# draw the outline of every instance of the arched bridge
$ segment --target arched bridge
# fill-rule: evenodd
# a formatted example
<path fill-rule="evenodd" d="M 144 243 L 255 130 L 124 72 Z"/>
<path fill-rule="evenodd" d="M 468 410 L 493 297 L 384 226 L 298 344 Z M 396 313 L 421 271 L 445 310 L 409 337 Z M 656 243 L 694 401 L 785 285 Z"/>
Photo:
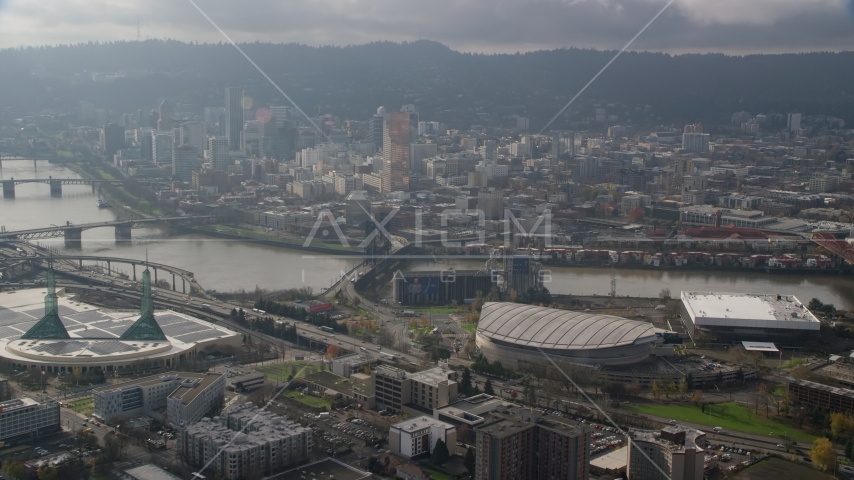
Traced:
<path fill-rule="evenodd" d="M 846 241 L 837 239 L 836 236 L 830 233 L 814 233 L 810 238 L 811 241 L 824 248 L 830 252 L 840 257 L 849 263 L 854 265 L 854 247 Z"/>
<path fill-rule="evenodd" d="M 131 239 L 131 229 L 146 226 L 177 224 L 187 224 L 204 223 L 216 217 L 210 216 L 182 216 L 180 217 L 162 217 L 122 220 L 96 223 L 80 224 L 53 225 L 49 227 L 16 231 L 0 231 L 0 240 L 25 240 L 49 238 L 64 236 L 67 246 L 79 246 L 81 242 L 82 231 L 95 228 L 114 227 L 116 239 L 123 240 Z"/>
<path fill-rule="evenodd" d="M 51 177 L 39 179 L 17 179 L 13 178 L 0 180 L 2 184 L 4 197 L 11 198 L 15 196 L 15 186 L 19 184 L 30 183 L 41 183 L 50 185 L 50 195 L 61 195 L 62 189 L 62 185 L 91 185 L 94 191 L 95 186 L 99 184 L 106 184 L 121 185 L 123 181 L 119 180 L 83 179 L 79 179 L 59 178 L 55 179 Z"/>

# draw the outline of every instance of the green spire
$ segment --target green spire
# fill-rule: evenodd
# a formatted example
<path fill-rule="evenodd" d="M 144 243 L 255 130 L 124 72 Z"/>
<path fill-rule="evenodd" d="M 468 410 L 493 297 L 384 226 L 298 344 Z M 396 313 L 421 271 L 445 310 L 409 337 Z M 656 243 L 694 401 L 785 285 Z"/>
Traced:
<path fill-rule="evenodd" d="M 58 303 L 55 288 L 55 279 L 53 269 L 47 270 L 47 294 L 45 297 L 45 315 L 23 335 L 19 338 L 24 339 L 69 339 L 70 337 L 61 320 L 58 314 Z"/>
<path fill-rule="evenodd" d="M 119 340 L 165 341 L 167 340 L 165 335 L 155 319 L 153 313 L 153 304 L 151 296 L 150 274 L 148 268 L 142 273 L 143 289 L 140 312 L 141 314 L 140 318 L 133 324 L 120 336 Z"/>

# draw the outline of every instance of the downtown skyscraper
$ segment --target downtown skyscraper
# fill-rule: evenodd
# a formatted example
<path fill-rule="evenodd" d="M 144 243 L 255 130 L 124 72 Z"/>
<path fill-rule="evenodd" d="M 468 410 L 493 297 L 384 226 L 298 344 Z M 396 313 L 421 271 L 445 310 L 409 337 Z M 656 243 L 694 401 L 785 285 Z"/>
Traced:
<path fill-rule="evenodd" d="M 244 90 L 240 87 L 228 87 L 225 91 L 225 134 L 231 151 L 235 151 L 240 149 L 241 138 L 244 122 L 244 111 L 243 104 Z"/>
<path fill-rule="evenodd" d="M 382 182 L 382 192 L 409 191 L 409 176 L 410 114 L 401 112 L 386 114 L 383 131 L 383 159 Z"/>

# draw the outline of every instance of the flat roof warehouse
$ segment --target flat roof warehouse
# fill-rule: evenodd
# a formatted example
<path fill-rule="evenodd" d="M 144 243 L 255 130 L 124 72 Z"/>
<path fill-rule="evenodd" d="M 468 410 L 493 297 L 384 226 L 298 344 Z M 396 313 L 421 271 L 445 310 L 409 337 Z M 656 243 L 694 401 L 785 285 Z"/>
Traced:
<path fill-rule="evenodd" d="M 721 326 L 775 328 L 805 330 L 820 330 L 820 322 L 794 295 L 782 295 L 739 293 L 682 292 L 681 297 L 686 310 L 694 323 L 699 326 Z"/>

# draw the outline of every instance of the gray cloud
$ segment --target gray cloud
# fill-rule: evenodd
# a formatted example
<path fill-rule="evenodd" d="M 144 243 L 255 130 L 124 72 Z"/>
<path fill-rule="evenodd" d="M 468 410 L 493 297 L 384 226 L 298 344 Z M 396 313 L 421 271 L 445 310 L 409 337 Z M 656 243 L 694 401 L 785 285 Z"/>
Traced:
<path fill-rule="evenodd" d="M 403 41 L 424 38 L 439 41 L 459 50 L 478 52 L 509 52 L 573 46 L 612 49 L 619 49 L 665 4 L 664 0 L 375 0 L 308 0 L 283 2 L 279 0 L 195 0 L 236 41 L 298 42 L 313 45 L 346 45 L 381 40 Z M 679 0 L 637 40 L 632 49 L 678 53 L 719 51 L 733 53 L 833 50 L 850 49 L 854 42 L 854 18 L 851 0 Z M 136 20 L 139 15 L 143 38 L 172 38 L 185 41 L 216 42 L 224 40 L 186 0 L 66 0 L 62 1 L 0 0 L 0 47 L 136 38 Z"/>

